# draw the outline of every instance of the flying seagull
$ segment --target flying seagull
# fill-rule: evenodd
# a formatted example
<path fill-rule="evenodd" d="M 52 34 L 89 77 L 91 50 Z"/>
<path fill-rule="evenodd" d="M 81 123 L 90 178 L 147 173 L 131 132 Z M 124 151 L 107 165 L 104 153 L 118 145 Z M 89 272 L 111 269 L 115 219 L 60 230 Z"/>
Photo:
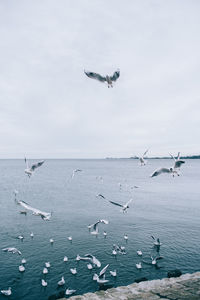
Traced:
<path fill-rule="evenodd" d="M 120 70 L 118 68 L 113 74 L 112 76 L 107 76 L 109 75 L 103 76 L 100 75 L 100 74 L 88 71 L 85 71 L 84 69 L 84 73 L 90 78 L 95 79 L 99 81 L 104 83 L 105 81 L 108 85 L 108 88 L 113 87 L 113 81 L 115 81 L 119 78 L 120 74 Z"/>
<path fill-rule="evenodd" d="M 179 151 L 178 158 L 176 159 L 170 154 L 174 160 L 174 166 L 169 168 L 162 168 L 155 170 L 151 176 L 152 177 L 154 177 L 164 173 L 169 173 L 173 175 L 174 178 L 175 174 L 177 174 L 177 176 L 180 176 L 179 170 L 180 170 L 181 165 L 185 163 L 185 161 L 181 160 L 180 159 L 180 153 Z"/>
<path fill-rule="evenodd" d="M 94 256 L 90 254 L 86 254 L 83 256 L 90 258 L 90 261 L 94 264 L 92 265 L 96 265 L 98 268 L 101 267 L 101 262 Z"/>
<path fill-rule="evenodd" d="M 139 157 L 139 158 L 141 165 L 141 166 L 145 166 L 147 162 L 144 158 L 147 153 L 149 150 L 148 148 L 144 153 L 142 157 Z"/>
<path fill-rule="evenodd" d="M 110 203 L 114 205 L 122 207 L 122 211 L 123 213 L 127 212 L 128 207 L 129 209 L 129 204 L 131 203 L 133 199 L 130 199 L 127 203 L 123 205 L 119 203 L 112 201 L 109 200 Z"/>
<path fill-rule="evenodd" d="M 17 253 L 19 255 L 23 254 L 21 253 L 22 252 L 17 249 L 18 248 L 11 247 L 7 247 L 9 248 L 3 248 L 2 251 L 7 252 L 13 253 L 13 254 Z"/>
<path fill-rule="evenodd" d="M 38 209 L 32 207 L 27 203 L 25 201 L 19 200 L 21 201 L 17 201 L 17 204 L 21 205 L 23 207 L 27 210 L 33 211 L 32 212 L 32 214 L 36 216 L 42 216 L 40 217 L 44 220 L 50 220 L 50 219 L 52 215 L 52 213 L 44 212 Z"/>
<path fill-rule="evenodd" d="M 102 219 L 98 220 L 96 223 L 89 225 L 88 224 L 89 231 L 93 226 L 93 232 L 92 230 L 91 234 L 96 235 L 98 234 L 98 224 L 100 223 L 107 224 L 105 225 L 109 224 L 109 221 Z"/>
<path fill-rule="evenodd" d="M 26 158 L 25 156 L 25 159 L 26 169 L 23 171 L 28 175 L 29 179 L 35 170 L 37 168 L 41 166 L 42 166 L 42 165 L 44 162 L 44 160 L 38 162 L 34 164 L 30 167 L 29 168 L 28 160 Z"/>
<path fill-rule="evenodd" d="M 154 245 L 156 246 L 160 246 L 163 244 L 159 241 L 161 240 L 158 238 L 157 239 L 153 236 L 151 236 L 154 241 Z"/>

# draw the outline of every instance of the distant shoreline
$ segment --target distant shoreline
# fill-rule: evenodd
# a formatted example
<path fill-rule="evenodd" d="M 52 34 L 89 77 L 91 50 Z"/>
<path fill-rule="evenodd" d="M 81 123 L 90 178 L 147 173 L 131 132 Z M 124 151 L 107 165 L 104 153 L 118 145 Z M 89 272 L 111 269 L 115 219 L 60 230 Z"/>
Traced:
<path fill-rule="evenodd" d="M 191 156 L 181 156 L 180 159 L 200 159 L 200 155 L 193 155 Z M 170 157 L 146 157 L 146 159 L 173 159 Z M 135 156 L 135 157 L 124 158 L 120 158 L 106 157 L 106 159 L 139 159 L 139 158 Z"/>

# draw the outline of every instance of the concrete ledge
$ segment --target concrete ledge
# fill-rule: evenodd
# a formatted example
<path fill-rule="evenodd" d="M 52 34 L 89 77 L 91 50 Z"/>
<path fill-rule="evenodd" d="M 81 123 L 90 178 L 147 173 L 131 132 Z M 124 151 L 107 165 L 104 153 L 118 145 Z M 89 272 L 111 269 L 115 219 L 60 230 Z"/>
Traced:
<path fill-rule="evenodd" d="M 98 291 L 94 293 L 87 293 L 83 295 L 79 296 L 71 296 L 69 300 L 133 300 L 157 300 L 161 299 L 172 300 L 200 300 L 200 271 L 192 274 L 185 274 L 177 278 L 165 278 L 161 280 L 155 280 L 142 282 L 138 283 L 134 283 L 127 286 L 123 286 L 106 290 L 107 291 Z M 63 298 L 59 300 L 63 300 L 67 298 Z"/>

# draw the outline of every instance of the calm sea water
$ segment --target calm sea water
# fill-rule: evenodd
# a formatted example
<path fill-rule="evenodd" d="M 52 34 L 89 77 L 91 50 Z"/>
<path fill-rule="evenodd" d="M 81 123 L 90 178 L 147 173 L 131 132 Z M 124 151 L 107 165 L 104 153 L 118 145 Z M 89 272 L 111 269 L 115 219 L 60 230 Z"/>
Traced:
<path fill-rule="evenodd" d="M 131 284 L 136 278 L 145 277 L 152 279 L 166 277 L 168 270 L 179 268 L 183 273 L 199 271 L 200 261 L 200 232 L 199 228 L 200 212 L 199 186 L 200 172 L 200 160 L 187 160 L 183 166 L 181 176 L 173 178 L 167 174 L 154 178 L 148 177 L 156 168 L 162 166 L 171 166 L 173 160 L 150 160 L 145 167 L 140 167 L 137 160 L 46 160 L 44 165 L 36 171 L 33 177 L 29 179 L 24 173 L 24 160 L 0 160 L 0 177 L 1 181 L 0 196 L 0 230 L 1 234 L 0 248 L 15 246 L 22 252 L 22 256 L 1 251 L 0 256 L 0 289 L 12 288 L 12 295 L 9 299 L 20 300 L 26 300 L 45 299 L 64 290 L 68 287 L 78 290 L 76 294 L 81 294 L 98 290 L 98 284 L 92 280 L 93 273 L 99 270 L 89 271 L 86 266 L 87 262 L 76 262 L 75 258 L 77 254 L 83 255 L 89 253 L 95 255 L 101 262 L 103 267 L 109 263 L 107 274 L 110 285 L 117 286 Z M 136 253 L 138 249 L 143 251 L 143 259 L 148 262 L 153 251 L 151 235 L 159 237 L 162 243 L 160 254 L 165 258 L 158 263 L 161 268 L 157 269 L 151 265 L 144 264 L 141 271 L 136 269 L 135 264 L 141 260 Z M 54 211 L 51 221 L 44 221 L 39 217 L 34 216 L 29 213 L 25 216 L 19 214 L 20 208 L 15 204 L 13 192 L 15 188 L 19 191 L 18 198 L 27 202 L 34 207 L 47 211 Z M 133 193 L 133 200 L 127 213 L 123 214 L 118 207 L 103 199 L 95 198 L 96 194 L 101 193 L 109 200 L 125 203 L 131 198 L 128 188 L 134 185 L 140 186 Z M 101 218 L 109 220 L 109 225 L 100 224 L 99 229 L 100 233 L 97 238 L 89 234 L 87 226 Z M 127 255 L 118 254 L 116 258 L 112 256 L 112 247 L 113 243 L 125 246 Z M 22 258 L 27 258 L 26 271 L 22 274 L 17 270 Z M 46 261 L 50 261 L 51 267 L 48 274 L 44 277 L 42 270 Z M 75 168 L 80 168 L 84 172 L 77 173 L 73 180 L 69 180 L 72 172 Z M 57 284 L 61 277 L 65 276 L 65 287 L 58 288 Z M 116 280 L 110 276 L 109 271 L 116 269 L 118 274 Z M 41 286 L 41 278 L 47 279 L 48 284 L 47 289 Z M 78 273 L 75 277 L 68 269 L 76 266 Z M 25 237 L 23 242 L 15 238 L 21 234 Z M 65 255 L 69 257 L 69 261 L 65 264 L 62 259 Z M 123 238 L 125 232 L 129 238 L 127 244 Z M 74 238 L 71 244 L 66 237 L 70 235 Z M 103 237 L 103 230 L 107 230 L 107 239 Z M 123 183 L 123 188 L 120 192 L 118 182 Z M 53 247 L 49 242 L 50 237 L 54 239 Z M 102 175 L 103 182 L 95 178 Z M 30 239 L 30 232 L 34 232 L 34 238 Z"/>

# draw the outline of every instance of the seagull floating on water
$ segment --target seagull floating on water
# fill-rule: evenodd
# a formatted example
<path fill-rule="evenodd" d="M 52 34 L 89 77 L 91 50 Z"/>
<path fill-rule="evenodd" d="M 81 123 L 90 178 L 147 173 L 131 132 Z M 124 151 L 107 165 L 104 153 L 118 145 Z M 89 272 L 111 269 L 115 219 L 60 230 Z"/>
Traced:
<path fill-rule="evenodd" d="M 50 268 L 51 267 L 50 262 L 45 262 L 45 266 L 46 268 Z"/>
<path fill-rule="evenodd" d="M 20 234 L 17 238 L 22 241 L 23 241 L 24 237 L 21 235 Z"/>
<path fill-rule="evenodd" d="M 124 238 L 127 242 L 128 238 L 128 235 L 126 234 L 124 234 Z"/>
<path fill-rule="evenodd" d="M 47 274 L 48 273 L 48 269 L 46 268 L 47 267 L 43 268 L 43 274 Z"/>
<path fill-rule="evenodd" d="M 105 231 L 103 233 L 105 239 L 107 236 L 107 232 Z"/>
<path fill-rule="evenodd" d="M 9 287 L 8 290 L 1 290 L 1 294 L 5 295 L 6 296 L 10 296 L 12 294 L 11 287 Z"/>
<path fill-rule="evenodd" d="M 143 268 L 142 267 L 142 266 L 141 262 L 140 262 L 136 264 L 136 268 L 139 269 Z"/>
<path fill-rule="evenodd" d="M 115 269 L 114 271 L 110 271 L 111 276 L 116 277 L 117 275 L 117 273 Z"/>
<path fill-rule="evenodd" d="M 50 240 L 49 240 L 52 245 L 54 242 L 54 241 L 51 237 Z"/>
<path fill-rule="evenodd" d="M 47 286 L 47 282 L 43 279 L 41 281 L 42 286 L 45 287 Z"/>
<path fill-rule="evenodd" d="M 19 271 L 22 272 L 24 272 L 25 271 L 25 267 L 22 265 L 19 266 Z"/>
<path fill-rule="evenodd" d="M 23 171 L 28 175 L 29 179 L 35 170 L 37 168 L 41 166 L 42 166 L 45 161 L 43 160 L 38 162 L 34 164 L 30 167 L 29 166 L 28 161 L 25 156 L 25 159 L 26 169 Z"/>
<path fill-rule="evenodd" d="M 77 291 L 75 290 L 66 289 L 65 295 L 66 294 L 67 295 L 71 295 L 75 293 Z"/>
<path fill-rule="evenodd" d="M 70 270 L 73 275 L 77 274 L 77 272 L 76 268 L 70 268 Z"/>
<path fill-rule="evenodd" d="M 92 264 L 88 263 L 90 264 L 87 264 L 87 268 L 90 270 L 94 268 L 93 267 Z"/>
<path fill-rule="evenodd" d="M 31 232 L 30 235 L 31 238 L 35 237 L 34 236 L 33 232 Z"/>
<path fill-rule="evenodd" d="M 63 261 L 66 262 L 68 261 L 68 257 L 66 256 L 64 256 Z"/>
<path fill-rule="evenodd" d="M 23 254 L 21 253 L 22 252 L 17 249 L 18 248 L 11 247 L 7 247 L 9 248 L 5 248 L 1 250 L 5 252 L 10 252 L 14 254 L 17 253 L 19 255 Z"/>
<path fill-rule="evenodd" d="M 72 236 L 70 236 L 69 235 L 68 240 L 72 242 Z"/>
<path fill-rule="evenodd" d="M 61 286 L 65 284 L 65 280 L 63 276 L 62 276 L 60 281 L 58 281 L 58 285 Z"/>
<path fill-rule="evenodd" d="M 113 87 L 113 81 L 115 81 L 119 78 L 120 74 L 120 70 L 118 68 L 117 71 L 116 70 L 112 76 L 105 75 L 107 76 L 101 76 L 100 74 L 92 72 L 86 71 L 84 69 L 84 73 L 90 78 L 95 79 L 99 81 L 104 83 L 105 81 L 108 85 L 108 88 Z"/>
<path fill-rule="evenodd" d="M 137 253 L 138 256 L 142 256 L 142 251 L 140 250 L 138 250 Z"/>
<path fill-rule="evenodd" d="M 22 264 L 26 264 L 26 259 L 23 258 L 21 261 Z"/>

